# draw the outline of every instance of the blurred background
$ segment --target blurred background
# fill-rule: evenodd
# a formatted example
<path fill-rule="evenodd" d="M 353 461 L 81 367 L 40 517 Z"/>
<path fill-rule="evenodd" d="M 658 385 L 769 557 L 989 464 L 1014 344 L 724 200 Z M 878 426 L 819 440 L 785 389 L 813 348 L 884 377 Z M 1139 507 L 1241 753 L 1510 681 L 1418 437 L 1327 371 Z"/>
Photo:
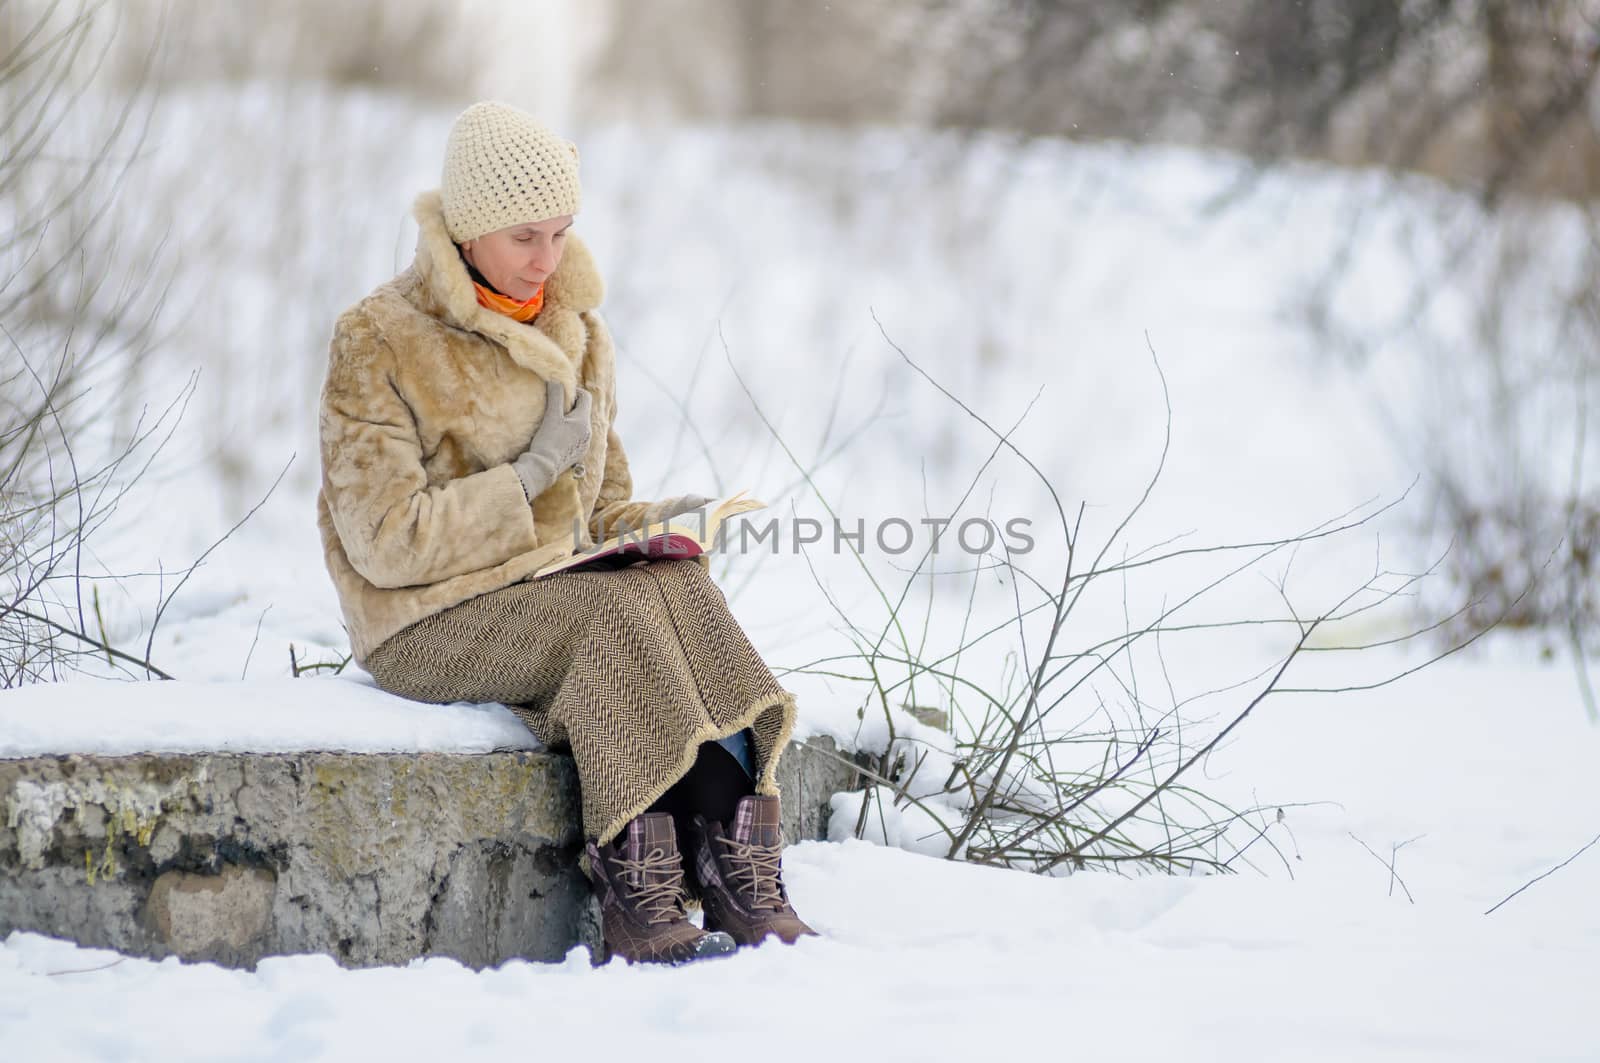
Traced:
<path fill-rule="evenodd" d="M 1385 520 L 1385 561 L 1436 569 L 1414 604 L 1452 638 L 1499 618 L 1518 652 L 1570 662 L 1584 691 L 1600 613 L 1600 426 L 1590 423 L 1600 385 L 1600 2 L 1588 0 L 1011 0 L 590 0 L 584 4 L 474 0 L 134 0 L 0 3 L 0 284 L 8 512 L 26 514 L 67 457 L 53 436 L 144 476 L 107 514 L 89 558 L 111 574 L 103 630 L 136 639 L 154 622 L 148 576 L 181 568 L 269 497 L 173 612 L 158 647 L 198 673 L 234 674 L 256 644 L 302 643 L 337 656 L 343 645 L 315 540 L 316 404 L 334 317 L 411 262 L 411 198 L 436 184 L 449 122 L 476 98 L 500 98 L 534 112 L 581 147 L 585 202 L 578 226 L 608 279 L 605 313 L 621 349 L 621 422 L 642 495 L 749 488 L 781 512 L 821 513 L 802 469 L 850 521 L 973 505 L 997 517 L 1033 515 L 1049 557 L 1049 493 L 1022 469 L 983 466 L 994 441 L 906 360 L 1012 436 L 1074 511 L 1121 553 L 1180 535 L 1239 542 L 1300 530 L 1372 499 L 1406 498 Z M 773 647 L 813 621 L 731 561 L 723 579 L 759 644 Z M 1332 586 L 1373 562 L 1373 540 L 1301 572 Z M 1115 525 L 1155 472 L 1170 427 L 1162 484 L 1123 543 Z M 28 589 L 45 557 L 13 545 L 11 581 Z M 182 641 L 184 617 L 231 623 L 229 637 Z M 147 471 L 142 453 L 172 434 Z"/>

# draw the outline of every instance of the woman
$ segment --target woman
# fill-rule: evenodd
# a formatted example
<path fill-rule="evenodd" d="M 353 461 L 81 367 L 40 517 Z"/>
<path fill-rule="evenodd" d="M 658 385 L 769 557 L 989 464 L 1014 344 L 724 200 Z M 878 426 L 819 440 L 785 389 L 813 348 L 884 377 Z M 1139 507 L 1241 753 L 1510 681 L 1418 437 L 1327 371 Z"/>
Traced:
<path fill-rule="evenodd" d="M 708 500 L 687 495 L 652 503 L 633 500 L 628 461 L 617 433 L 613 346 L 597 310 L 604 287 L 588 251 L 570 228 L 580 203 L 577 150 L 517 107 L 483 101 L 461 113 L 449 133 L 441 187 L 417 197 L 418 245 L 413 265 L 344 312 L 336 321 L 320 412 L 322 479 L 317 521 L 356 659 L 387 691 L 426 702 L 497 701 L 509 704 L 547 746 L 572 750 L 581 786 L 586 871 L 599 898 L 605 943 L 630 961 L 684 962 L 776 936 L 786 942 L 814 932 L 795 915 L 782 883 L 776 765 L 792 729 L 796 707 L 748 643 L 701 559 L 657 562 L 607 571 L 577 570 L 529 581 L 534 570 L 626 528 L 698 507 Z M 704 930 L 687 921 L 686 905 L 697 896 L 705 909 Z"/>

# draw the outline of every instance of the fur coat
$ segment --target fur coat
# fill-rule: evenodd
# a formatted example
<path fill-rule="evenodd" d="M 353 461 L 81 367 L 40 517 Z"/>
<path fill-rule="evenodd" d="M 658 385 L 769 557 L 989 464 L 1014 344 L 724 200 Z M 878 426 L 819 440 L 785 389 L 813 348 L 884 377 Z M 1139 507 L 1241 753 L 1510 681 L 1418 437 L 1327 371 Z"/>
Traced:
<path fill-rule="evenodd" d="M 527 325 L 479 305 L 469 273 L 445 225 L 438 191 L 418 195 L 413 211 L 420 228 L 413 264 L 342 313 L 335 322 L 319 413 L 322 480 L 316 511 L 325 554 L 357 664 L 398 630 L 466 600 L 517 583 L 542 565 L 592 544 L 619 520 L 637 526 L 679 501 L 634 502 L 628 461 L 617 432 L 614 347 L 598 312 L 604 285 L 586 246 L 570 233 L 560 264 L 546 282 L 544 309 Z M 569 408 L 579 386 L 593 393 L 590 445 L 579 464 L 529 503 L 511 462 L 525 450 L 543 415 L 547 379 L 559 380 Z"/>

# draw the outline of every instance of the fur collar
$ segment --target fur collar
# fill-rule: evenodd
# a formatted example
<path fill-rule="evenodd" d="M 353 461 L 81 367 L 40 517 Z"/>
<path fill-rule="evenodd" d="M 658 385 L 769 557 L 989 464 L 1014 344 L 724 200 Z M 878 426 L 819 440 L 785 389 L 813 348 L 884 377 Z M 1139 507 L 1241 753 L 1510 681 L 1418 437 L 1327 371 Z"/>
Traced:
<path fill-rule="evenodd" d="M 417 195 L 412 212 L 420 228 L 413 267 L 428 304 L 423 310 L 453 326 L 481 334 L 503 345 L 516 362 L 548 379 L 558 379 L 568 385 L 570 401 L 577 385 L 577 370 L 586 346 L 587 327 L 578 315 L 598 307 L 604 295 L 603 281 L 585 244 L 570 232 L 560 265 L 545 283 L 545 306 L 532 322 L 523 324 L 479 304 L 465 263 L 445 226 L 440 192 L 436 188 Z"/>

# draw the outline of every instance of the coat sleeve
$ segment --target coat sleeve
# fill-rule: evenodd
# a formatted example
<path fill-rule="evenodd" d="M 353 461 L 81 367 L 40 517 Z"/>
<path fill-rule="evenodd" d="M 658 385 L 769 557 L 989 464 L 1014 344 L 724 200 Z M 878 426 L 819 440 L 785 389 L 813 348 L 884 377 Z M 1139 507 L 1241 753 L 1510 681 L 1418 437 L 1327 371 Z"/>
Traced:
<path fill-rule="evenodd" d="M 619 535 L 626 529 L 637 530 L 661 518 L 678 499 L 659 501 L 636 500 L 631 498 L 632 485 L 620 439 L 614 429 L 608 432 L 605 474 L 588 529 L 596 542 L 603 542 L 608 536 Z"/>
<path fill-rule="evenodd" d="M 649 504 L 632 499 L 633 485 L 625 450 L 612 420 L 608 428 L 603 478 L 589 522 L 589 532 L 596 542 L 602 542 L 611 534 L 616 534 L 619 525 L 636 528 L 646 523 L 645 516 Z M 608 406 L 613 418 L 615 411 L 614 390 Z"/>
<path fill-rule="evenodd" d="M 422 462 L 422 448 L 414 416 L 395 385 L 395 355 L 368 313 L 358 307 L 342 315 L 336 325 L 320 410 L 320 443 L 325 493 L 332 521 L 352 568 L 378 588 L 424 585 L 498 564 L 540 545 L 530 507 L 519 478 L 510 464 L 497 466 L 430 487 Z"/>
<path fill-rule="evenodd" d="M 608 382 L 608 393 L 605 397 L 608 427 L 603 477 L 589 521 L 589 533 L 596 542 L 603 542 L 607 537 L 619 534 L 625 529 L 639 529 L 656 520 L 689 496 L 684 496 L 658 501 L 634 500 L 633 483 L 625 449 L 615 427 L 617 406 L 614 373 Z"/>

